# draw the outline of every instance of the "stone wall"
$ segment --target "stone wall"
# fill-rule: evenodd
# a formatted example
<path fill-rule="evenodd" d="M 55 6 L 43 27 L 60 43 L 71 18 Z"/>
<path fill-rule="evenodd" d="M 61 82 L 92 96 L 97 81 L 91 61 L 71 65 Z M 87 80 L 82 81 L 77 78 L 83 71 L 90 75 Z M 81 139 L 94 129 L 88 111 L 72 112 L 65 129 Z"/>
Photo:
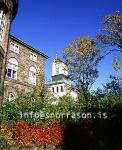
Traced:
<path fill-rule="evenodd" d="M 10 31 L 10 27 L 12 19 L 13 9 L 14 9 L 13 5 L 12 0 L 0 0 L 0 7 L 3 7 L 5 12 L 6 12 L 5 21 L 5 27 L 3 35 L 3 40 L 4 41 L 0 42 L 0 105 L 2 102 L 3 96 L 4 84 L 5 70 L 6 60 L 6 56 L 8 48 L 8 36 Z M 4 57 L 1 57 L 2 53 L 4 53 Z M 1 52 L 1 48 L 2 50 L 4 52 Z"/>
<path fill-rule="evenodd" d="M 8 47 L 7 63 L 10 58 L 15 58 L 18 62 L 18 63 L 17 80 L 8 78 L 6 73 L 6 75 L 4 84 L 5 86 L 5 98 L 10 92 L 15 93 L 17 91 L 22 91 L 22 89 L 25 93 L 31 91 L 35 86 L 29 84 L 28 82 L 29 70 L 32 66 L 36 68 L 37 72 L 37 83 L 41 82 L 39 80 L 40 75 L 43 76 L 44 76 L 44 72 L 45 58 L 40 54 L 36 53 L 30 48 L 24 45 L 18 41 L 10 37 L 9 44 L 11 41 L 19 46 L 19 54 L 11 51 L 9 46 L 9 49 Z M 30 60 L 30 52 L 31 52 L 37 55 L 38 59 L 37 58 L 37 62 Z"/>

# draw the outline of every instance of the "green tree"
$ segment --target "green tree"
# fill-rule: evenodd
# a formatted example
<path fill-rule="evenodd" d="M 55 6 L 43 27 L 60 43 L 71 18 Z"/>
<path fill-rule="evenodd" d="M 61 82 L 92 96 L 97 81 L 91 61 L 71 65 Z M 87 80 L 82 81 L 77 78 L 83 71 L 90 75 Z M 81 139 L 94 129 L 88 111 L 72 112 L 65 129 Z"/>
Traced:
<path fill-rule="evenodd" d="M 73 83 L 76 89 L 80 96 L 81 94 L 83 98 L 83 100 L 88 101 L 90 93 L 90 89 L 95 81 L 95 80 L 98 76 L 98 73 L 97 66 L 99 62 L 101 57 L 100 56 L 100 51 L 99 49 L 93 40 L 88 37 L 80 37 L 72 42 L 66 49 L 65 48 L 63 53 L 64 55 L 65 62 L 68 68 L 69 76 L 70 80 L 74 82 L 75 83 Z M 81 99 L 81 97 L 78 98 Z"/>
<path fill-rule="evenodd" d="M 115 56 L 114 60 L 113 67 L 116 72 L 116 76 L 119 80 L 119 77 L 121 80 L 122 76 L 122 64 L 119 56 Z"/>
<path fill-rule="evenodd" d="M 93 93 L 93 98 L 92 102 L 95 102 L 97 104 L 96 107 L 104 109 L 108 109 L 112 108 L 121 107 L 122 105 L 122 78 L 119 78 L 115 76 L 110 75 L 109 79 L 108 79 L 107 83 L 103 84 L 103 87 L 101 89 L 99 88 L 95 91 Z M 90 105 L 93 107 L 93 104 Z"/>
<path fill-rule="evenodd" d="M 106 92 L 106 93 L 111 95 L 114 94 L 118 94 L 122 93 L 122 79 L 120 78 L 116 78 L 118 77 L 112 76 L 110 75 L 109 83 L 108 81 L 105 86 L 104 87 L 104 88 Z"/>
<path fill-rule="evenodd" d="M 122 13 L 121 15 L 120 11 L 116 11 L 114 14 L 108 15 L 107 15 L 104 17 L 102 30 L 100 32 L 96 37 L 98 43 L 105 48 L 107 45 L 107 53 L 106 51 L 104 55 L 108 55 L 110 53 L 114 51 L 117 51 L 122 52 Z"/>

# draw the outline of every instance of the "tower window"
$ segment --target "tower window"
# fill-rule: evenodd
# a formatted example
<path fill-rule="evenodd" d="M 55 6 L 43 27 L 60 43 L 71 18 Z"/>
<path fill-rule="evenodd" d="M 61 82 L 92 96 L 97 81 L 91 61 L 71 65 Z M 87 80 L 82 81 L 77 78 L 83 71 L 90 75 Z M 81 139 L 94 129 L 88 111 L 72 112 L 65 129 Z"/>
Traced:
<path fill-rule="evenodd" d="M 53 94 L 55 91 L 53 86 L 52 89 Z"/>
<path fill-rule="evenodd" d="M 60 74 L 59 73 L 59 69 L 60 68 L 56 67 L 56 75 Z"/>
<path fill-rule="evenodd" d="M 30 60 L 33 60 L 31 61 L 37 62 L 37 55 L 33 53 L 30 53 Z"/>
<path fill-rule="evenodd" d="M 62 93 L 63 91 L 63 87 L 62 85 L 60 90 L 61 90 Z"/>
<path fill-rule="evenodd" d="M 59 88 L 57 87 L 56 86 L 57 92 L 58 93 L 59 92 Z"/>
<path fill-rule="evenodd" d="M 30 67 L 29 74 L 29 84 L 36 85 L 36 68 L 34 67 Z"/>
<path fill-rule="evenodd" d="M 14 52 L 19 54 L 19 46 L 12 42 L 10 44 L 10 50 Z"/>
<path fill-rule="evenodd" d="M 3 10 L 1 8 L 0 13 L 0 42 L 4 41 L 3 40 L 3 38 L 5 27 L 5 14 Z"/>
<path fill-rule="evenodd" d="M 10 58 L 8 62 L 8 64 L 7 71 L 8 69 L 7 74 L 8 77 L 13 79 L 17 79 L 17 76 L 18 64 L 17 60 L 14 58 Z"/>

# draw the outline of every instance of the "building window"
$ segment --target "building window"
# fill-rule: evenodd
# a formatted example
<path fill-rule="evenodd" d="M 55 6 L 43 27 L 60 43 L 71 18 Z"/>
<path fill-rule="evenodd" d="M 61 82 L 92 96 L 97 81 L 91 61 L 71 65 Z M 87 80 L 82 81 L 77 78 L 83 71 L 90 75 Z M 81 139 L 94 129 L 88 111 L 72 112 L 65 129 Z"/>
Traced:
<path fill-rule="evenodd" d="M 9 93 L 8 98 L 9 101 L 11 101 L 15 100 L 15 95 L 13 93 Z"/>
<path fill-rule="evenodd" d="M 3 59 L 4 59 L 2 55 L 1 54 L 0 52 L 0 82 L 1 84 L 2 73 L 3 63 Z"/>
<path fill-rule="evenodd" d="M 12 42 L 10 44 L 10 50 L 14 52 L 19 54 L 19 46 L 16 44 Z"/>
<path fill-rule="evenodd" d="M 60 74 L 59 73 L 59 68 L 60 67 L 56 66 L 56 75 Z"/>
<path fill-rule="evenodd" d="M 17 76 L 18 64 L 17 60 L 14 58 L 10 58 L 8 62 L 7 72 L 7 76 L 10 78 L 15 79 L 17 79 Z"/>
<path fill-rule="evenodd" d="M 63 87 L 62 85 L 60 90 L 61 90 L 62 93 L 63 91 Z"/>
<path fill-rule="evenodd" d="M 5 14 L 3 10 L 1 8 L 0 13 L 0 42 L 4 41 L 3 40 L 4 33 L 5 27 Z"/>
<path fill-rule="evenodd" d="M 58 93 L 59 92 L 59 88 L 57 87 L 56 86 L 57 92 Z"/>
<path fill-rule="evenodd" d="M 30 53 L 30 60 L 33 60 L 31 61 L 37 62 L 37 55 L 33 53 Z"/>
<path fill-rule="evenodd" d="M 52 89 L 53 94 L 55 91 L 53 86 Z"/>
<path fill-rule="evenodd" d="M 30 67 L 29 72 L 29 84 L 36 85 L 36 68 L 34 67 Z"/>

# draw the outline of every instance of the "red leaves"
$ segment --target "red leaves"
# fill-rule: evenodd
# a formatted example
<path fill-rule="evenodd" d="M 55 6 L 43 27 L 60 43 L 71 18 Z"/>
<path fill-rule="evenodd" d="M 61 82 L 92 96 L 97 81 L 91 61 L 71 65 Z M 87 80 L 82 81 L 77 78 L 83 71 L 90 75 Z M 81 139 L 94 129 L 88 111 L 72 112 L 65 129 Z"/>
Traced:
<path fill-rule="evenodd" d="M 43 126 L 41 125 L 33 125 L 32 128 L 32 133 L 33 135 L 32 136 L 34 144 L 35 147 L 35 144 L 38 148 L 38 146 L 42 146 L 46 144 L 45 141 L 45 134 L 43 128 Z"/>
<path fill-rule="evenodd" d="M 62 124 L 54 124 L 45 128 L 41 125 L 37 125 L 29 126 L 27 122 L 23 121 L 21 121 L 17 123 L 15 133 L 15 139 L 16 143 L 22 146 L 28 146 L 30 147 L 35 146 L 40 147 L 46 144 L 57 145 L 62 145 L 63 143 L 63 130 L 65 126 Z"/>
<path fill-rule="evenodd" d="M 63 135 L 64 137 L 63 133 L 65 133 L 63 131 L 65 127 L 65 125 L 61 124 L 54 124 L 50 126 L 46 129 L 45 133 L 45 137 L 47 141 L 46 140 L 47 144 L 56 145 L 62 145 L 63 143 Z"/>
<path fill-rule="evenodd" d="M 34 125 L 30 126 L 27 122 L 23 121 L 19 121 L 16 126 L 15 133 L 14 137 L 16 144 L 20 145 L 24 147 L 35 147 L 33 146 L 40 147 L 46 145 L 46 144 L 49 145 L 59 146 L 64 144 L 64 136 L 65 132 L 63 131 L 68 131 L 69 133 L 69 129 L 73 126 L 66 124 L 56 123 L 51 125 L 47 127 L 44 126 L 40 124 L 38 125 Z M 86 121 L 75 127 L 79 128 L 76 130 L 81 133 L 78 134 L 82 134 L 82 130 L 86 132 L 86 134 L 91 135 L 92 128 L 93 130 L 93 125 L 92 121 Z"/>
<path fill-rule="evenodd" d="M 15 133 L 15 139 L 16 143 L 22 146 L 30 146 L 28 147 L 37 146 L 43 146 L 45 143 L 44 136 L 43 127 L 40 125 L 34 125 L 32 126 L 28 125 L 28 123 L 24 121 L 21 121 L 17 123 Z"/>

